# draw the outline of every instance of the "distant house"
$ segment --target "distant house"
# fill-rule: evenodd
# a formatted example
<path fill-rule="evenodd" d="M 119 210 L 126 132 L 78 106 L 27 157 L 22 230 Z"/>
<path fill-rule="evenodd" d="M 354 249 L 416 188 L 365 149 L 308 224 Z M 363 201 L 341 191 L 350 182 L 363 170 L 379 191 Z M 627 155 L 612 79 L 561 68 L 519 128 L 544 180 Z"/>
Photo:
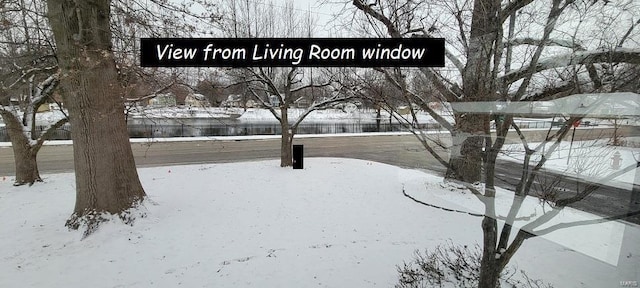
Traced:
<path fill-rule="evenodd" d="M 64 102 L 60 93 L 56 92 L 55 91 L 52 95 L 53 102 L 55 102 L 55 108 L 50 108 L 51 110 L 56 109 L 60 109 L 65 107 Z"/>
<path fill-rule="evenodd" d="M 407 106 L 399 106 L 396 108 L 396 112 L 401 115 L 409 115 L 411 111 L 411 108 Z"/>
<path fill-rule="evenodd" d="M 226 100 L 222 101 L 221 105 L 222 107 L 226 107 L 233 108 L 242 107 L 242 95 L 238 94 L 232 94 L 228 96 Z"/>
<path fill-rule="evenodd" d="M 151 99 L 149 99 L 148 104 L 149 106 L 158 107 L 173 107 L 177 105 L 176 97 L 173 94 L 167 93 L 163 94 L 159 94 L 155 97 Z"/>
<path fill-rule="evenodd" d="M 311 105 L 311 101 L 309 99 L 302 97 L 294 101 L 296 108 L 307 108 Z"/>
<path fill-rule="evenodd" d="M 279 97 L 276 95 L 270 95 L 269 98 L 269 103 L 272 107 L 276 107 L 280 106 L 280 97 Z"/>
<path fill-rule="evenodd" d="M 36 112 L 38 113 L 42 112 L 46 112 L 51 111 L 51 107 L 49 103 L 43 103 L 45 104 L 41 104 L 37 109 Z"/>
<path fill-rule="evenodd" d="M 195 94 L 190 94 L 186 96 L 185 100 L 185 104 L 186 106 L 199 107 L 207 107 L 211 105 L 204 95 L 200 94 L 197 94 L 193 93 Z"/>
<path fill-rule="evenodd" d="M 9 101 L 11 105 L 15 105 L 16 106 L 20 105 L 21 101 L 22 102 L 20 98 L 18 97 L 12 96 Z"/>
<path fill-rule="evenodd" d="M 246 107 L 249 108 L 261 108 L 262 106 L 262 104 L 252 99 L 250 99 L 246 101 Z"/>
<path fill-rule="evenodd" d="M 428 102 L 428 104 L 427 104 L 429 108 L 435 111 L 442 111 L 443 107 L 442 103 L 441 102 L 437 102 L 433 101 L 435 102 Z"/>

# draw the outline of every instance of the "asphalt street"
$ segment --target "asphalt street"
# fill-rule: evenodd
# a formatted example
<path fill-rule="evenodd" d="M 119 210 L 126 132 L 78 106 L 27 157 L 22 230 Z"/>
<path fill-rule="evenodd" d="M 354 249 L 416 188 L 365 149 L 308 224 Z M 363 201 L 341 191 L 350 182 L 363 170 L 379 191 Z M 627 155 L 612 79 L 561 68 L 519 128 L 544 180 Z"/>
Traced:
<path fill-rule="evenodd" d="M 326 137 L 294 139 L 294 144 L 303 144 L 305 157 L 346 157 L 374 161 L 407 168 L 420 169 L 443 173 L 445 169 L 431 156 L 426 151 L 413 135 L 391 136 Z M 138 167 L 144 167 L 206 163 L 220 163 L 279 158 L 280 139 L 262 140 L 169 142 L 131 143 Z M 639 208 L 638 189 L 631 190 L 607 186 L 605 182 L 595 193 L 574 205 L 575 208 L 605 216 L 615 215 Z M 38 156 L 39 170 L 43 173 L 68 172 L 73 171 L 73 162 L 72 145 L 49 145 L 43 147 Z M 500 161 L 496 166 L 497 186 L 512 189 L 519 180 L 523 164 L 507 161 Z M 13 154 L 11 148 L 3 147 L 0 151 L 0 175 L 13 175 L 14 171 Z M 612 131 L 607 130 L 577 129 L 576 140 L 583 140 L 603 137 Z M 561 177 L 562 181 L 555 184 L 566 189 L 566 195 L 570 195 L 575 189 L 577 181 L 570 177 Z M 559 176 L 553 173 L 546 173 L 538 182 L 543 183 Z M 529 139 L 541 137 L 545 131 L 529 131 L 527 136 Z M 636 215 L 625 220 L 640 224 L 640 216 Z M 436 136 L 446 143 L 450 141 L 447 135 Z M 513 135 L 507 142 L 518 143 L 519 139 Z M 444 150 L 438 150 L 444 158 L 449 158 Z"/>

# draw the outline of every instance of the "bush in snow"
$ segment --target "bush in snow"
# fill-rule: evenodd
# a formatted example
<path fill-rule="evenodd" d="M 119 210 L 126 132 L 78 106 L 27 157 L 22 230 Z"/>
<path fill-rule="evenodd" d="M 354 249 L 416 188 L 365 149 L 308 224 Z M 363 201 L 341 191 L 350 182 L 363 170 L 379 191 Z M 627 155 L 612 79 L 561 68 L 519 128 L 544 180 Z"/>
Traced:
<path fill-rule="evenodd" d="M 425 250 L 424 253 L 416 250 L 414 254 L 414 259 L 409 263 L 405 262 L 402 266 L 398 266 L 399 281 L 394 287 L 399 288 L 453 287 L 477 287 L 480 276 L 480 267 L 482 252 L 481 248 L 477 245 L 470 249 L 467 245 L 461 246 L 448 242 L 447 245 L 438 245 L 433 251 Z M 530 279 L 523 271 L 520 271 L 520 280 L 515 279 L 516 269 L 512 268 L 506 268 L 501 275 L 500 282 L 501 287 L 546 288 L 554 287 L 539 280 Z"/>

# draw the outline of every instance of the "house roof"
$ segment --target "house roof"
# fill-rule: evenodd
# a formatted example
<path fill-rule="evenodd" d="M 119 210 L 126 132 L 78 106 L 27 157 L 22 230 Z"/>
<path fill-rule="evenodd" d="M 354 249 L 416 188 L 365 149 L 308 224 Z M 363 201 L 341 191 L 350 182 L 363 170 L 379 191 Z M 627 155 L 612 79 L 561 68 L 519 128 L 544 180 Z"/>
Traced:
<path fill-rule="evenodd" d="M 205 96 L 201 94 L 195 93 L 191 94 L 187 95 L 189 96 L 186 96 L 194 99 L 198 101 L 205 101 L 207 100 Z"/>
<path fill-rule="evenodd" d="M 164 93 L 160 94 L 157 94 L 157 96 L 153 98 L 164 98 L 166 99 L 171 98 L 175 99 L 177 97 L 172 93 Z"/>

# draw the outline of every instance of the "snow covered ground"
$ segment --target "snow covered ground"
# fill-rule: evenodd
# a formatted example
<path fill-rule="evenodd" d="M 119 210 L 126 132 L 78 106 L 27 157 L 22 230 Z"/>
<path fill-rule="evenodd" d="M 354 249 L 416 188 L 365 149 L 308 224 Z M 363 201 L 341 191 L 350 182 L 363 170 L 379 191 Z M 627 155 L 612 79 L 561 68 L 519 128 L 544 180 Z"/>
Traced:
<path fill-rule="evenodd" d="M 367 161 L 337 158 L 306 158 L 303 171 L 280 168 L 277 161 L 266 161 L 148 168 L 140 169 L 140 176 L 150 200 L 143 206 L 148 216 L 129 226 L 116 222 L 106 223 L 94 234 L 82 241 L 80 231 L 67 231 L 63 225 L 74 206 L 74 180 L 72 174 L 44 175 L 45 182 L 29 187 L 13 187 L 9 176 L 0 176 L 0 248 L 0 287 L 355 287 L 391 287 L 397 280 L 396 266 L 411 260 L 414 250 L 431 248 L 449 241 L 462 245 L 481 243 L 480 217 L 422 206 L 403 196 L 402 189 L 420 200 L 436 205 L 471 212 L 483 211 L 481 203 L 472 195 L 441 185 L 442 179 L 425 173 Z M 619 287 L 620 281 L 637 281 L 640 271 L 640 228 L 635 225 L 610 222 L 601 224 L 571 228 L 527 240 L 511 262 L 518 268 L 525 270 L 530 278 L 542 279 L 559 287 Z M 559 214 L 558 222 L 592 219 L 593 215 L 568 208 Z M 544 208 L 535 198 L 525 202 L 522 214 L 540 216 Z M 499 191 L 497 212 L 503 214 L 511 199 L 510 192 Z"/>
<path fill-rule="evenodd" d="M 186 118 L 232 118 L 236 117 L 241 113 L 242 109 L 228 108 L 229 109 L 213 107 L 207 108 L 201 107 L 179 106 L 174 107 L 143 107 L 135 108 L 128 112 L 130 118 L 173 118 L 177 119 Z"/>

